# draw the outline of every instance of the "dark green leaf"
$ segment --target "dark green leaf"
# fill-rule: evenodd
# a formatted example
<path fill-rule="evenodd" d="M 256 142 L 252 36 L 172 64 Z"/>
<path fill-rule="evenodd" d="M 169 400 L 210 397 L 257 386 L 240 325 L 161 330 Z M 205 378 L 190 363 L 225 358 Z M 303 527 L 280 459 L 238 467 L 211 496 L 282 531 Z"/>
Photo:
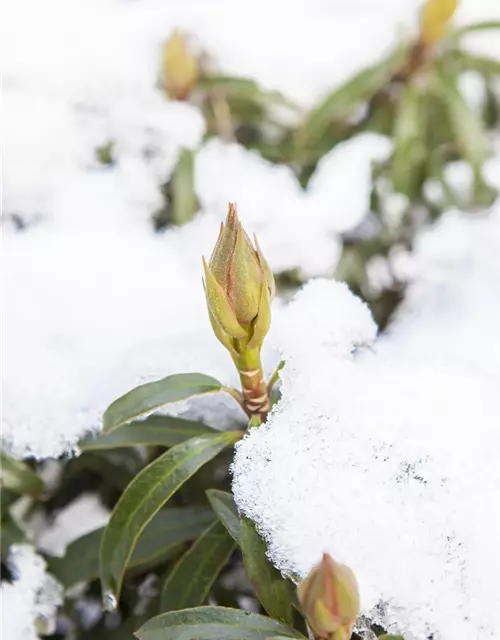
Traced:
<path fill-rule="evenodd" d="M 217 520 L 207 528 L 197 539 L 169 573 L 163 585 L 161 599 L 161 612 L 167 612 L 197 606 L 203 604 L 220 572 L 227 562 L 235 547 L 234 542 L 224 526 Z"/>
<path fill-rule="evenodd" d="M 193 437 L 214 433 L 214 429 L 200 422 L 192 421 L 174 417 L 154 415 L 140 421 L 135 421 L 109 433 L 98 436 L 90 436 L 80 443 L 79 447 L 85 451 L 100 449 L 108 449 L 118 447 L 127 447 L 141 445 L 155 445 L 169 447 L 179 444 Z"/>
<path fill-rule="evenodd" d="M 241 525 L 241 546 L 246 573 L 255 590 L 261 604 L 270 616 L 287 624 L 293 624 L 293 614 L 291 602 L 291 591 L 289 582 L 284 579 L 279 572 L 269 561 L 266 555 L 266 545 L 257 532 L 253 523 L 246 518 L 242 518 Z"/>
<path fill-rule="evenodd" d="M 461 150 L 465 158 L 475 169 L 479 169 L 486 157 L 486 142 L 485 133 L 479 116 L 471 109 L 458 89 L 455 76 L 441 69 L 436 76 L 437 88 L 441 99 L 447 108 L 449 120 L 458 146 Z"/>
<path fill-rule="evenodd" d="M 196 507 L 176 507 L 160 510 L 144 530 L 136 546 L 128 564 L 128 571 L 137 570 L 143 570 L 147 567 L 163 562 L 174 554 L 181 545 L 193 539 L 203 531 L 209 523 L 213 522 L 213 514 L 209 509 Z M 104 530 L 104 527 L 78 538 L 68 546 L 64 557 L 49 559 L 50 570 L 63 585 L 68 588 L 79 582 L 87 582 L 97 578 L 99 574 L 99 550 Z"/>
<path fill-rule="evenodd" d="M 305 144 L 314 146 L 317 140 L 321 139 L 332 122 L 339 122 L 349 121 L 358 105 L 371 99 L 388 82 L 404 60 L 405 50 L 397 50 L 379 63 L 364 69 L 332 92 L 315 108 L 309 113 L 304 124 Z"/>
<path fill-rule="evenodd" d="M 24 463 L 10 457 L 4 452 L 0 450 L 1 483 L 1 487 L 22 495 L 39 496 L 43 491 L 44 486 L 42 481 L 32 469 Z"/>
<path fill-rule="evenodd" d="M 235 609 L 208 606 L 167 613 L 154 617 L 141 627 L 135 634 L 139 640 L 190 640 L 194 639 L 213 640 L 267 640 L 271 636 L 278 634 L 285 638 L 304 638 L 304 636 L 294 629 L 283 625 L 273 619 L 257 614 Z"/>
<path fill-rule="evenodd" d="M 390 635 L 385 634 L 385 635 L 380 636 L 379 635 L 378 640 L 404 640 L 404 637 L 400 635 Z"/>
<path fill-rule="evenodd" d="M 103 422 L 103 432 L 109 432 L 129 422 L 166 404 L 179 401 L 193 396 L 218 392 L 222 387 L 221 383 L 212 377 L 202 374 L 192 373 L 194 374 L 174 374 L 157 381 L 145 384 L 135 388 L 118 399 L 109 406 L 104 415 Z"/>
<path fill-rule="evenodd" d="M 236 543 L 240 546 L 241 532 L 241 522 L 233 497 L 230 493 L 218 490 L 213 489 L 205 491 L 212 507 L 220 520 Z"/>
<path fill-rule="evenodd" d="M 11 506 L 19 499 L 19 495 L 15 492 L 2 487 L 0 490 L 0 512 L 2 520 L 9 512 Z"/>
<path fill-rule="evenodd" d="M 139 473 L 125 490 L 114 509 L 103 536 L 100 551 L 100 572 L 103 592 L 106 602 L 113 603 L 114 599 L 118 600 L 124 572 L 138 539 L 144 528 L 158 511 L 187 479 L 191 477 L 200 467 L 213 458 L 227 446 L 236 442 L 241 436 L 241 432 L 226 432 L 213 434 L 191 439 L 168 450 Z"/>
<path fill-rule="evenodd" d="M 235 99 L 242 101 L 259 104 L 264 106 L 274 104 L 287 107 L 294 110 L 298 107 L 278 91 L 267 91 L 260 88 L 257 82 L 251 79 L 231 76 L 226 76 L 214 75 L 205 78 L 200 81 L 200 87 L 215 92 L 227 98 L 230 102 Z"/>
<path fill-rule="evenodd" d="M 9 517 L 7 517 L 1 521 L 1 528 L 0 547 L 2 560 L 6 561 L 11 545 L 26 542 L 26 537 L 24 533 L 14 520 Z"/>
<path fill-rule="evenodd" d="M 199 209 L 199 204 L 195 193 L 194 184 L 194 155 L 193 151 L 183 148 L 180 152 L 177 165 L 171 179 L 171 210 L 172 220 L 175 225 L 182 225 L 189 221 Z"/>

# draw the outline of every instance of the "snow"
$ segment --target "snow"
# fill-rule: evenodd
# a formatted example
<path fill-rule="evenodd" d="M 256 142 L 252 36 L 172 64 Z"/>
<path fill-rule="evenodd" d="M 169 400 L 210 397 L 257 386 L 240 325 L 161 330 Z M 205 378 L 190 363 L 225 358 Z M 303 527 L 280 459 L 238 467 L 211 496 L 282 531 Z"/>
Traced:
<path fill-rule="evenodd" d="M 39 634 L 53 634 L 55 626 L 55 615 L 57 608 L 62 602 L 62 587 L 49 575 L 45 572 L 46 564 L 30 545 L 13 545 L 10 550 L 8 563 L 10 569 L 14 576 L 13 584 L 2 582 L 1 592 L 2 602 L 2 637 L 14 640 L 38 640 Z"/>
<path fill-rule="evenodd" d="M 11 235 L 4 244 L 4 334 L 10 338 L 4 341 L 4 380 L 3 437 L 6 445 L 15 455 L 56 456 L 71 450 L 86 432 L 99 427 L 103 411 L 116 398 L 138 384 L 177 372 L 202 371 L 231 382 L 232 364 L 211 334 L 200 278 L 201 252 L 207 254 L 216 237 L 216 228 L 211 229 L 212 237 L 207 234 L 204 249 L 190 241 L 197 238 L 200 245 L 204 244 L 202 238 L 183 229 L 166 237 L 155 236 L 149 232 L 95 233 L 92 228 L 74 232 L 41 226 L 26 233 Z M 198 268 L 190 268 L 190 259 Z"/>
<path fill-rule="evenodd" d="M 233 468 L 233 489 L 239 509 L 254 520 L 268 543 L 269 557 L 281 571 L 296 578 L 304 577 L 325 551 L 352 568 L 359 579 L 363 613 L 392 631 L 417 640 L 424 640 L 432 633 L 435 640 L 453 640 L 464 637 L 499 638 L 500 620 L 500 590 L 495 576 L 500 568 L 499 535 L 500 439 L 499 358 L 500 295 L 498 255 L 500 238 L 500 210 L 474 218 L 453 211 L 419 239 L 411 284 L 405 304 L 387 336 L 374 340 L 375 328 L 368 311 L 342 284 L 323 280 L 309 282 L 279 318 L 282 330 L 273 336 L 287 363 L 282 373 L 284 397 L 264 427 L 252 430 L 238 446 Z"/>
<path fill-rule="evenodd" d="M 158 83 L 161 46 L 176 27 L 189 31 L 222 71 L 255 78 L 266 88 L 278 89 L 305 109 L 414 30 L 420 1 L 354 0 L 346 4 L 324 0 L 255 0 L 241 27 L 241 6 L 231 1 L 97 0 L 20 0 L 11 4 L 2 21 L 5 168 L 3 186 L 3 446 L 18 457 L 46 458 L 75 453 L 80 437 L 99 428 L 103 411 L 115 398 L 136 385 L 177 372 L 202 371 L 233 385 L 238 381 L 232 363 L 210 331 L 201 284 L 201 254 L 209 255 L 229 200 L 237 202 L 243 224 L 256 235 L 274 271 L 296 270 L 305 278 L 332 274 L 342 254 L 341 234 L 353 231 L 369 214 L 369 165 L 391 153 L 389 140 L 368 132 L 344 143 L 322 159 L 305 192 L 288 168 L 275 166 L 237 144 L 203 140 L 205 125 L 196 106 L 167 101 Z M 234 491 L 240 508 L 255 521 L 268 542 L 271 560 L 284 572 L 302 577 L 326 550 L 353 568 L 360 582 L 364 611 L 391 629 L 422 640 L 432 631 L 436 640 L 498 638 L 500 603 L 498 584 L 500 524 L 498 511 L 500 411 L 497 388 L 500 380 L 500 210 L 487 215 L 451 212 L 418 239 L 414 257 L 398 250 L 385 262 L 374 260 L 369 269 L 373 287 L 381 286 L 393 272 L 410 283 L 407 297 L 387 335 L 379 338 L 368 310 L 344 285 L 319 279 L 306 286 L 289 307 L 277 301 L 263 359 L 269 371 L 284 354 L 283 399 L 266 426 L 255 430 L 239 445 L 234 467 Z M 5 636 L 19 640 L 36 639 L 40 616 L 49 627 L 62 593 L 31 546 L 12 547 L 11 562 L 17 580 L 2 586 L 3 603 Z M 161 204 L 159 187 L 169 178 L 181 147 L 196 151 L 195 188 L 202 210 L 188 225 L 155 236 L 151 218 Z M 107 515 L 95 496 L 84 496 L 68 507 L 36 539 L 43 550 L 60 555 L 71 540 L 104 523 Z M 232 401 L 220 396 L 189 406 L 189 413 L 221 428 L 235 418 Z M 500 18 L 499 0 L 461 1 L 456 23 Z M 467 47 L 486 55 L 500 54 L 496 32 L 467 35 Z M 387 190 L 383 195 L 384 215 L 397 225 L 407 201 Z M 481 99 L 482 86 L 471 73 L 460 84 L 473 105 Z M 499 139 L 484 171 L 486 178 L 499 186 Z M 463 163 L 446 168 L 447 180 L 468 191 Z M 95 148 L 112 142 L 115 165 L 98 165 Z"/>
<path fill-rule="evenodd" d="M 202 146 L 204 125 L 197 107 L 166 101 L 156 83 L 162 43 L 176 26 L 194 32 L 225 70 L 253 75 L 265 84 L 286 90 L 292 97 L 318 56 L 316 47 L 292 73 L 281 50 L 273 65 L 268 64 L 270 50 L 276 52 L 276 40 L 262 23 L 262 53 L 257 56 L 242 39 L 240 53 L 235 56 L 231 30 L 214 29 L 223 10 L 226 20 L 240 20 L 228 2 L 207 9 L 203 3 L 125 2 L 114 0 L 84 2 L 48 0 L 42 4 L 24 0 L 12 6 L 2 27 L 6 61 L 4 72 L 4 105 L 9 124 L 5 134 L 4 216 L 2 268 L 4 275 L 4 397 L 2 427 L 4 445 L 14 456 L 43 458 L 75 452 L 78 439 L 100 426 L 102 412 L 115 398 L 140 383 L 180 371 L 202 371 L 236 383 L 233 366 L 211 334 L 200 284 L 200 255 L 210 253 L 229 200 L 237 200 L 243 223 L 256 234 L 275 272 L 296 268 L 304 276 L 332 274 L 341 254 L 340 231 L 355 226 L 368 211 L 366 183 L 351 197 L 346 186 L 356 178 L 355 162 L 360 162 L 360 182 L 364 182 L 370 161 L 387 153 L 388 141 L 368 133 L 342 146 L 324 161 L 306 194 L 288 168 L 276 167 L 237 145 L 225 145 L 215 139 Z M 203 209 L 199 216 L 185 227 L 154 236 L 151 217 L 161 204 L 159 187 L 168 178 L 181 146 L 197 150 L 195 186 Z M 286 6 L 296 30 L 304 28 L 304 16 L 317 20 L 304 2 Z M 96 147 L 112 142 L 116 164 L 103 168 L 95 159 Z M 330 87 L 336 73 L 325 59 L 322 90 Z M 282 19 L 282 4 L 270 5 L 270 24 Z M 210 422 L 224 400 L 216 399 L 204 416 Z M 316 8 L 326 16 L 321 28 L 335 16 L 319 1 Z M 301 98 L 306 102 L 318 96 L 318 85 Z M 331 214 L 337 198 L 343 199 L 338 216 Z M 14 234 L 13 220 L 25 227 L 23 232 Z M 353 19 L 353 13 L 342 13 L 341 23 Z M 289 85 L 271 83 L 278 78 L 288 79 Z M 336 72 L 348 73 L 339 61 Z"/>
<path fill-rule="evenodd" d="M 421 233 L 411 260 L 412 281 L 384 347 L 400 357 L 409 356 L 462 367 L 467 370 L 494 377 L 500 375 L 500 284 L 500 202 L 489 215 L 484 213 L 466 214 L 456 211 L 447 212 L 434 227 Z"/>
<path fill-rule="evenodd" d="M 57 513 L 53 521 L 49 522 L 45 519 L 30 522 L 30 526 L 34 531 L 37 549 L 50 555 L 60 557 L 64 556 L 67 546 L 75 540 L 107 524 L 110 512 L 103 506 L 97 494 L 85 493 L 77 498 L 61 511 Z"/>

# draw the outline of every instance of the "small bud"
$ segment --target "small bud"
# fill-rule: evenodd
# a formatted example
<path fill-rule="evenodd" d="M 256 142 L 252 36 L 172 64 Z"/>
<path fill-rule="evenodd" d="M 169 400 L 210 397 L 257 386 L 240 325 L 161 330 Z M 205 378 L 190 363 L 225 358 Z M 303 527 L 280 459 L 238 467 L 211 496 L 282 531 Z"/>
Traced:
<path fill-rule="evenodd" d="M 188 36 L 175 30 L 164 46 L 163 56 L 162 77 L 163 87 L 170 98 L 176 100 L 187 100 L 198 81 L 200 71 L 198 60 L 189 47 Z"/>
<path fill-rule="evenodd" d="M 421 12 L 420 27 L 420 37 L 422 42 L 427 45 L 431 45 L 440 41 L 445 35 L 447 26 L 456 11 L 458 0 L 426 0 Z"/>
<path fill-rule="evenodd" d="M 225 224 L 222 224 L 217 242 L 208 265 L 204 260 L 205 278 L 204 282 L 209 312 L 212 323 L 216 322 L 218 331 L 214 330 L 219 340 L 228 348 L 232 339 L 241 339 L 246 338 L 249 342 L 249 348 L 260 348 L 269 328 L 271 298 L 274 292 L 274 278 L 258 246 L 254 247 L 238 219 L 235 206 L 230 204 Z"/>
<path fill-rule="evenodd" d="M 319 638 L 327 640 L 350 640 L 352 633 L 352 628 L 360 610 L 359 593 L 356 579 L 352 571 L 347 566 L 337 563 L 329 554 L 324 554 L 322 560 L 298 586 L 298 596 L 308 623 L 315 635 Z"/>

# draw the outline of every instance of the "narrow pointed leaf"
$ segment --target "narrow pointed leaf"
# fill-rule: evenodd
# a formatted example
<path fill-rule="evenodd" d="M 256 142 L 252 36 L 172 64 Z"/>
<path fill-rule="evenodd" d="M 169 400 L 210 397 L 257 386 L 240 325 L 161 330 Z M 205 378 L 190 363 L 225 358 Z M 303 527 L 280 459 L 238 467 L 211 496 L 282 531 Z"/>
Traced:
<path fill-rule="evenodd" d="M 42 481 L 36 473 L 25 463 L 10 457 L 4 452 L 0 450 L 0 486 L 6 489 L 21 495 L 39 496 L 43 491 L 44 486 Z"/>
<path fill-rule="evenodd" d="M 205 606 L 162 614 L 151 619 L 142 626 L 135 634 L 139 640 L 189 640 L 193 639 L 214 640 L 267 640 L 274 635 L 278 634 L 284 638 L 298 638 L 303 640 L 304 636 L 294 629 L 265 616 L 236 609 L 221 607 Z"/>
<path fill-rule="evenodd" d="M 195 214 L 199 209 L 199 204 L 195 193 L 194 184 L 194 155 L 193 151 L 183 148 L 180 152 L 177 165 L 171 179 L 172 209 L 172 219 L 175 225 L 182 225 L 192 219 Z"/>
<path fill-rule="evenodd" d="M 219 519 L 225 527 L 235 542 L 240 546 L 241 538 L 241 522 L 232 494 L 220 490 L 212 489 L 206 491 L 207 496 L 214 511 Z"/>
<path fill-rule="evenodd" d="M 162 612 L 172 611 L 197 606 L 203 604 L 220 572 L 227 562 L 236 545 L 224 526 L 217 520 L 209 526 L 196 540 L 189 549 L 180 559 L 167 576 L 162 589 L 161 602 L 160 608 Z"/>
<path fill-rule="evenodd" d="M 277 106 L 289 109 L 295 112 L 299 112 L 299 107 L 293 102 L 278 91 L 268 90 L 263 89 L 252 79 L 229 76 L 211 75 L 201 79 L 200 83 L 200 87 L 207 91 L 223 96 L 228 102 L 232 115 L 238 119 L 247 120 L 247 118 L 242 118 L 243 113 L 242 108 L 246 105 L 250 114 L 256 113 L 260 115 L 261 111 L 250 108 L 253 106 L 260 106 L 265 108 Z M 269 117 L 272 119 L 272 113 Z"/>
<path fill-rule="evenodd" d="M 214 433 L 214 429 L 200 422 L 168 416 L 153 415 L 143 420 L 127 424 L 111 432 L 100 435 L 87 437 L 84 441 L 80 442 L 79 447 L 84 451 L 136 446 L 140 445 L 147 446 L 153 445 L 169 447 L 179 444 L 193 437 Z"/>
<path fill-rule="evenodd" d="M 465 35 L 465 34 L 484 30 L 499 29 L 500 31 L 500 20 L 491 20 L 487 21 L 483 21 L 466 25 L 455 30 L 453 34 L 453 37 Z"/>
<path fill-rule="evenodd" d="M 425 137 L 425 119 L 422 101 L 417 88 L 409 84 L 404 87 L 395 120 L 394 133 L 395 148 L 391 164 L 391 177 L 395 191 L 402 193 L 412 198 L 418 186 L 421 168 L 427 157 L 427 150 L 424 143 Z"/>
<path fill-rule="evenodd" d="M 25 534 L 22 530 L 12 518 L 8 517 L 2 520 L 1 524 L 0 553 L 1 559 L 5 562 L 8 557 L 11 545 L 23 543 L 27 542 Z"/>
<path fill-rule="evenodd" d="M 19 494 L 11 490 L 1 486 L 0 491 L 0 516 L 3 522 L 4 516 L 9 515 L 9 511 L 11 507 L 19 498 Z"/>
<path fill-rule="evenodd" d="M 307 139 L 306 143 L 313 145 L 317 139 L 321 139 L 332 122 L 344 122 L 350 118 L 358 105 L 371 99 L 390 79 L 399 67 L 404 59 L 405 50 L 397 50 L 379 63 L 364 69 L 332 92 L 315 108 L 309 114 L 306 118 L 304 129 Z"/>
<path fill-rule="evenodd" d="M 173 555 L 187 542 L 195 538 L 210 524 L 214 522 L 214 516 L 210 509 L 198 507 L 174 507 L 160 510 L 144 530 L 129 561 L 127 571 L 143 570 L 148 567 L 163 562 Z M 49 558 L 49 564 L 50 572 L 67 588 L 81 582 L 88 582 L 99 577 L 99 549 L 105 527 L 93 531 L 77 539 L 67 547 L 64 557 L 60 558 Z"/>
<path fill-rule="evenodd" d="M 102 539 L 100 551 L 100 573 L 104 598 L 108 600 L 119 599 L 124 572 L 142 531 L 157 512 L 170 498 L 199 468 L 212 459 L 227 446 L 236 442 L 241 436 L 241 432 L 226 432 L 213 434 L 191 439 L 170 449 L 140 472 L 128 486 L 115 507 Z"/>
<path fill-rule="evenodd" d="M 453 64 L 460 72 L 469 71 L 476 71 L 485 76 L 496 76 L 500 75 L 500 60 L 496 58 L 482 56 L 463 51 L 455 51 L 453 55 Z"/>
<path fill-rule="evenodd" d="M 183 400 L 193 396 L 218 392 L 221 388 L 221 383 L 211 376 L 197 373 L 190 373 L 186 374 L 174 374 L 157 381 L 148 383 L 135 388 L 118 399 L 109 406 L 104 415 L 103 422 L 103 432 L 109 432 L 125 424 L 166 404 Z"/>
<path fill-rule="evenodd" d="M 266 555 L 266 545 L 257 532 L 253 523 L 248 518 L 243 518 L 241 522 L 241 546 L 246 573 L 256 592 L 260 602 L 270 616 L 287 624 L 293 624 L 293 614 L 291 602 L 291 591 L 290 584 L 270 562 Z"/>
<path fill-rule="evenodd" d="M 471 109 L 458 89 L 455 76 L 441 70 L 436 79 L 438 89 L 441 99 L 447 108 L 450 122 L 457 143 L 465 158 L 475 169 L 479 169 L 486 158 L 487 147 L 485 133 L 481 121 L 480 116 Z"/>

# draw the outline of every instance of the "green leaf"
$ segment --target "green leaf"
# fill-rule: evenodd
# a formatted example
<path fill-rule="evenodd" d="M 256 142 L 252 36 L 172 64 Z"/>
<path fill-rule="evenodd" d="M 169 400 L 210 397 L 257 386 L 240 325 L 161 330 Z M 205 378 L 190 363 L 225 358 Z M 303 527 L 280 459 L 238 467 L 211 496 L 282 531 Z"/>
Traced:
<path fill-rule="evenodd" d="M 225 527 L 235 542 L 239 545 L 241 544 L 241 522 L 233 497 L 230 493 L 214 489 L 206 490 L 206 494 L 212 507 L 219 519 Z"/>
<path fill-rule="evenodd" d="M 172 218 L 173 224 L 180 225 L 187 223 L 199 209 L 199 204 L 195 193 L 194 184 L 194 155 L 193 151 L 183 148 L 180 152 L 177 164 L 171 179 L 171 195 L 172 201 L 171 206 Z"/>
<path fill-rule="evenodd" d="M 0 488 L 0 515 L 2 519 L 9 515 L 9 511 L 12 505 L 19 499 L 19 495 L 15 492 L 4 487 Z"/>
<path fill-rule="evenodd" d="M 231 76 L 213 75 L 202 79 L 199 86 L 204 89 L 221 94 L 231 102 L 235 100 L 258 104 L 264 106 L 269 106 L 274 104 L 297 110 L 297 106 L 280 92 L 264 90 L 259 87 L 258 83 L 251 79 Z"/>
<path fill-rule="evenodd" d="M 140 416 L 153 411 L 166 404 L 179 401 L 194 396 L 218 392 L 222 387 L 221 383 L 214 378 L 203 374 L 194 373 L 190 374 L 176 374 L 168 376 L 158 381 L 147 383 L 133 389 L 112 403 L 105 412 L 103 420 L 103 432 L 109 432 L 130 422 Z"/>
<path fill-rule="evenodd" d="M 161 611 L 173 611 L 203 604 L 220 572 L 227 562 L 236 545 L 224 526 L 217 520 L 207 528 L 197 539 L 169 573 L 163 585 L 161 599 Z"/>
<path fill-rule="evenodd" d="M 153 415 L 143 420 L 130 423 L 123 426 L 118 429 L 106 434 L 88 437 L 78 445 L 84 451 L 116 448 L 117 447 L 128 447 L 140 445 L 155 445 L 169 447 L 179 444 L 193 437 L 200 436 L 216 432 L 213 428 L 199 422 L 174 417 Z"/>
<path fill-rule="evenodd" d="M 394 135 L 395 147 L 391 163 L 391 174 L 394 190 L 412 198 L 417 190 L 423 163 L 425 162 L 427 155 L 427 150 L 424 143 L 426 125 L 424 112 L 422 106 L 422 100 L 417 88 L 409 84 L 404 87 L 396 115 L 394 127 Z"/>
<path fill-rule="evenodd" d="M 177 490 L 184 483 L 202 466 L 214 457 L 227 446 L 233 444 L 241 437 L 242 433 L 238 431 L 213 434 L 191 439 L 168 450 L 141 471 L 127 487 L 116 505 L 103 535 L 100 552 L 100 570 L 102 589 L 107 606 L 112 607 L 115 599 L 119 599 L 124 572 L 139 537 L 146 525 Z"/>
<path fill-rule="evenodd" d="M 483 21 L 466 25 L 462 27 L 457 29 L 452 33 L 452 37 L 461 36 L 472 32 L 486 30 L 496 29 L 500 29 L 500 21 L 496 20 L 491 20 L 487 21 Z"/>
<path fill-rule="evenodd" d="M 43 482 L 33 470 L 26 464 L 9 456 L 4 452 L 0 450 L 0 466 L 1 470 L 0 483 L 1 487 L 21 495 L 30 495 L 36 497 L 40 496 L 44 488 Z"/>
<path fill-rule="evenodd" d="M 436 75 L 437 89 L 441 99 L 446 106 L 451 127 L 458 145 L 462 152 L 464 157 L 476 170 L 480 168 L 486 157 L 487 146 L 485 132 L 479 115 L 471 109 L 458 89 L 455 76 L 440 69 Z"/>
<path fill-rule="evenodd" d="M 1 525 L 0 550 L 0 554 L 3 561 L 7 559 L 11 545 L 26 542 L 26 537 L 23 531 L 13 519 L 9 517 L 2 520 Z"/>
<path fill-rule="evenodd" d="M 404 640 L 404 637 L 400 635 L 390 635 L 385 634 L 385 635 L 380 636 L 379 635 L 378 640 Z"/>
<path fill-rule="evenodd" d="M 162 563 L 177 552 L 181 545 L 195 538 L 214 520 L 213 513 L 208 508 L 192 507 L 173 507 L 160 510 L 144 530 L 136 546 L 128 564 L 127 571 L 143 570 L 147 567 Z M 95 579 L 99 576 L 99 549 L 104 531 L 104 527 L 87 534 L 71 543 L 66 550 L 64 557 L 60 558 L 52 558 L 48 560 L 51 573 L 67 588 L 79 582 L 88 582 Z"/>
<path fill-rule="evenodd" d="M 304 638 L 304 636 L 294 629 L 281 624 L 275 620 L 261 615 L 240 610 L 221 607 L 207 606 L 162 614 L 153 618 L 143 625 L 135 634 L 139 640 L 189 640 L 193 639 L 214 640 L 267 640 L 271 636 L 278 634 L 285 638 Z"/>
<path fill-rule="evenodd" d="M 260 602 L 268 614 L 272 617 L 287 624 L 293 624 L 293 614 L 291 602 L 291 590 L 289 582 L 284 579 L 280 573 L 269 561 L 266 555 L 266 545 L 257 532 L 253 523 L 248 518 L 242 518 L 241 525 L 241 546 L 246 573 L 255 590 Z"/>
<path fill-rule="evenodd" d="M 353 115 L 358 105 L 371 99 L 389 81 L 400 66 L 404 58 L 406 49 L 399 49 L 377 64 L 364 69 L 332 92 L 315 108 L 307 115 L 304 125 L 305 143 L 312 146 L 325 135 L 326 131 L 333 122 L 344 122 L 349 120 Z"/>
<path fill-rule="evenodd" d="M 495 76 L 500 75 L 500 60 L 496 59 L 469 53 L 465 51 L 459 51 L 455 50 L 452 54 L 453 62 L 454 66 L 460 70 L 460 72 L 469 71 L 476 71 L 485 76 Z"/>

